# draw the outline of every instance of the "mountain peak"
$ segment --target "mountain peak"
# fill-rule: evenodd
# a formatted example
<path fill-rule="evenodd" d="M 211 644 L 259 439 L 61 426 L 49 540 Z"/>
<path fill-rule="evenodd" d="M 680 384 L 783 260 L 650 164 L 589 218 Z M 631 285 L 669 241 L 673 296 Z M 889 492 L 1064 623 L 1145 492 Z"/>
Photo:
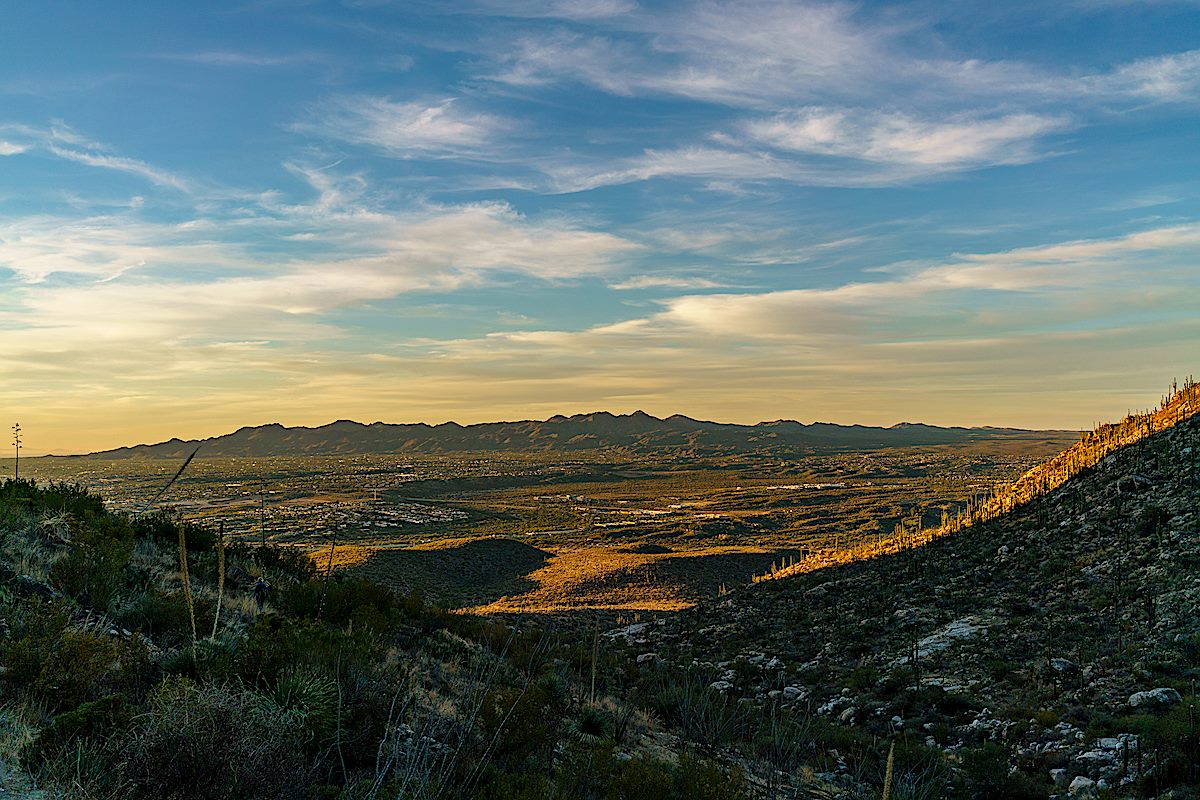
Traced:
<path fill-rule="evenodd" d="M 463 425 L 456 422 L 396 424 L 377 422 L 368 425 L 344 418 L 318 427 L 288 427 L 275 422 L 208 439 L 185 441 L 175 438 L 165 442 L 90 454 L 97 457 L 178 457 L 181 449 L 203 445 L 200 457 L 308 456 L 398 452 L 571 451 L 617 448 L 638 452 L 701 451 L 711 454 L 761 452 L 806 453 L 959 443 L 989 438 L 1027 437 L 1029 432 L 1004 429 L 948 429 L 916 423 L 900 423 L 890 428 L 822 423 L 807 425 L 789 419 L 745 425 L 702 421 L 676 413 L 663 420 L 639 409 L 629 414 L 616 415 L 606 410 L 545 419 Z M 1068 445 L 1078 437 L 1074 432 L 1044 432 L 1046 438 Z"/>

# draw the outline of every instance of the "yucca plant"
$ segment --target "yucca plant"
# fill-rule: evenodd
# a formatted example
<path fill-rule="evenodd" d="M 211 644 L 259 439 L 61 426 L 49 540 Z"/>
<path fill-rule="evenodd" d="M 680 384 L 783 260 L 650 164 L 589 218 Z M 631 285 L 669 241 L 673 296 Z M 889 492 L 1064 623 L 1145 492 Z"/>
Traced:
<path fill-rule="evenodd" d="M 285 717 L 290 719 L 313 739 L 320 740 L 329 734 L 336 723 L 337 715 L 337 685 L 329 677 L 302 670 L 290 670 L 280 675 L 270 691 L 260 692 L 257 707 L 260 712 L 271 718 Z"/>
<path fill-rule="evenodd" d="M 605 711 L 597 706 L 589 704 L 582 707 L 572 720 L 568 722 L 567 731 L 570 736 L 581 743 L 590 744 L 595 744 L 609 737 L 612 730 L 611 719 Z"/>

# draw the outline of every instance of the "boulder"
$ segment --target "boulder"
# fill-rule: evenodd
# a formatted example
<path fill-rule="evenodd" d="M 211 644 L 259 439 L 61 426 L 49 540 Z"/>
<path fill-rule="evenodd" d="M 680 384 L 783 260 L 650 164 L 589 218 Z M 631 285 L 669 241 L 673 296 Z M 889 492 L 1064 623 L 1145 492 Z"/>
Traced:
<path fill-rule="evenodd" d="M 1073 662 L 1064 658 L 1055 658 L 1050 660 L 1050 665 L 1053 670 L 1059 674 L 1068 675 L 1078 672 L 1078 666 Z"/>
<path fill-rule="evenodd" d="M 1082 776 L 1078 776 L 1072 780 L 1068 788 L 1069 795 L 1072 797 L 1092 797 L 1096 795 L 1097 789 L 1096 782 L 1089 778 Z"/>
<path fill-rule="evenodd" d="M 1132 708 L 1148 710 L 1159 710 L 1169 708 L 1181 702 L 1182 698 L 1177 690 L 1167 687 L 1161 687 L 1132 694 L 1128 699 L 1128 705 Z"/>

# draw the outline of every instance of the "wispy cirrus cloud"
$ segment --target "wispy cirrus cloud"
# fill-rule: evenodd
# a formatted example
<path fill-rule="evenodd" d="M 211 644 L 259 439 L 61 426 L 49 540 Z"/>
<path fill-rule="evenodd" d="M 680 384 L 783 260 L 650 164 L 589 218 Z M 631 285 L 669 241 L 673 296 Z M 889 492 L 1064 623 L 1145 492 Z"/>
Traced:
<path fill-rule="evenodd" d="M 89 166 L 122 172 L 142 178 L 155 185 L 188 192 L 189 186 L 184 179 L 168 171 L 153 166 L 143 161 L 106 152 L 87 151 L 50 144 L 45 149 L 57 157 Z"/>
<path fill-rule="evenodd" d="M 610 289 L 621 291 L 648 289 L 708 289 L 723 288 L 727 285 L 706 278 L 698 277 L 663 275 L 640 275 L 609 284 Z"/>
<path fill-rule="evenodd" d="M 613 234 L 589 229 L 560 217 L 549 220 L 528 219 L 503 202 L 427 207 L 400 212 L 363 206 L 346 194 L 342 200 L 273 207 L 252 218 L 190 220 L 182 224 L 149 223 L 136 212 L 79 221 L 47 216 L 5 221 L 0 230 L 0 380 L 15 403 L 34 396 L 66 396 L 87 386 L 115 414 L 122 413 L 115 398 L 152 398 L 169 408 L 178 392 L 239 394 L 249 386 L 301 387 L 317 368 L 353 369 L 371 362 L 365 354 L 387 347 L 388 332 L 361 328 L 341 315 L 378 314 L 407 295 L 511 285 L 549 285 L 612 273 L 641 246 Z"/>
<path fill-rule="evenodd" d="M 523 18 L 550 18 L 583 21 L 615 17 L 636 12 L 638 5 L 634 0 L 485 0 L 476 6 L 475 10 L 482 13 Z M 468 7 L 455 10 L 460 13 L 473 10 Z"/>
<path fill-rule="evenodd" d="M 941 119 L 918 119 L 907 114 L 813 107 L 746 122 L 742 129 L 750 139 L 779 150 L 896 165 L 932 171 L 987 165 L 1024 163 L 1040 157 L 1034 145 L 1048 134 L 1062 131 L 1070 125 L 1067 117 L 1020 113 L 992 117 L 958 114 Z"/>
<path fill-rule="evenodd" d="M 231 50 L 216 49 L 174 53 L 158 53 L 154 57 L 162 60 L 182 62 L 217 67 L 259 67 L 268 68 L 297 66 L 325 61 L 324 57 L 316 53 L 299 53 L 277 54 L 261 53 Z"/>
<path fill-rule="evenodd" d="M 1200 102 L 1200 49 L 1142 59 L 1118 66 L 1108 74 L 1088 77 L 1080 81 L 1082 88 L 1089 93 L 1103 97 L 1115 97 L 1124 96 L 1156 102 Z"/>
<path fill-rule="evenodd" d="M 804 87 L 817 92 L 835 84 L 843 89 L 865 83 L 878 60 L 885 34 L 853 21 L 851 7 L 839 4 L 800 4 L 769 1 L 749 4 L 698 2 L 663 13 L 643 14 L 635 12 L 616 20 L 608 31 L 584 33 L 559 29 L 524 36 L 512 50 L 493 53 L 499 68 L 488 75 L 499 82 L 526 85 L 576 81 L 619 94 L 665 94 L 734 105 L 756 105 Z"/>
<path fill-rule="evenodd" d="M 0 133 L 6 134 L 10 138 L 0 143 L 0 155 L 16 155 L 39 152 L 65 160 L 101 169 L 113 170 L 135 176 L 157 186 L 187 193 L 193 188 L 187 180 L 176 174 L 138 159 L 119 154 L 113 148 L 90 139 L 62 123 L 56 123 L 44 128 L 23 124 L 5 123 L 0 125 Z"/>
<path fill-rule="evenodd" d="M 928 30 L 928 21 L 912 20 L 904 24 L 863 16 L 859 7 L 844 3 L 787 3 L 770 0 L 740 3 L 697 0 L 665 13 L 631 13 L 588 30 L 552 28 L 524 34 L 512 48 L 486 52 L 494 66 L 484 76 L 503 83 L 530 86 L 576 82 L 619 95 L 667 95 L 741 108 L 751 108 L 878 101 L 924 107 L 976 105 L 1001 95 L 1016 103 L 1067 102 L 1077 107 L 1099 100 L 1191 101 L 1195 100 L 1200 51 L 1165 53 L 1090 72 L 1062 72 L 1018 61 L 987 60 L 949 52 Z"/>
<path fill-rule="evenodd" d="M 0 228 L 0 263 L 21 281 L 8 287 L 18 306 L 0 315 L 0 320 L 37 332 L 49 348 L 65 337 L 82 343 L 101 329 L 110 337 L 138 339 L 152 326 L 156 335 L 250 339 L 270 335 L 283 320 L 306 317 L 319 324 L 323 315 L 337 309 L 418 291 L 445 291 L 519 278 L 553 282 L 604 273 L 639 246 L 619 237 L 557 222 L 531 222 L 503 203 L 431 208 L 399 215 L 296 207 L 291 220 L 266 218 L 257 223 L 246 221 L 214 238 L 222 224 L 199 219 L 182 225 L 153 224 L 112 216 L 71 224 L 52 218 L 27 220 Z M 288 254 L 267 255 L 249 244 L 264 234 L 287 239 L 288 231 L 317 229 L 330 235 L 304 240 Z M 328 247 L 342 241 L 353 244 L 330 255 Z"/>
<path fill-rule="evenodd" d="M 385 97 L 365 95 L 354 95 L 328 99 L 311 108 L 307 118 L 291 126 L 299 132 L 373 148 L 397 157 L 481 154 L 484 146 L 494 141 L 498 134 L 511 129 L 512 123 L 496 115 L 465 110 L 456 98 L 445 98 L 424 102 L 395 101 Z"/>

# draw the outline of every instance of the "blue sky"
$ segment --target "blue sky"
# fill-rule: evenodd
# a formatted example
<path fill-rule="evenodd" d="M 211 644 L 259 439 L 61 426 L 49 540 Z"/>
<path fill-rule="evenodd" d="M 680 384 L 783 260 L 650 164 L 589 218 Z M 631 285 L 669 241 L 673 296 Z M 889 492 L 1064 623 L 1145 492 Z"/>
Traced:
<path fill-rule="evenodd" d="M 8 415 L 21 420 L 32 452 L 83 450 L 262 423 L 318 424 L 337 418 L 468 422 L 603 409 L 750 421 L 776 419 L 1077 427 L 1154 402 L 1172 378 L 1195 372 L 1200 351 L 1200 5 L 1194 2 L 931 3 L 683 2 L 492 0 L 461 3 L 251 1 L 130 6 L 55 1 L 7 9 L 0 58 L 0 376 Z"/>

